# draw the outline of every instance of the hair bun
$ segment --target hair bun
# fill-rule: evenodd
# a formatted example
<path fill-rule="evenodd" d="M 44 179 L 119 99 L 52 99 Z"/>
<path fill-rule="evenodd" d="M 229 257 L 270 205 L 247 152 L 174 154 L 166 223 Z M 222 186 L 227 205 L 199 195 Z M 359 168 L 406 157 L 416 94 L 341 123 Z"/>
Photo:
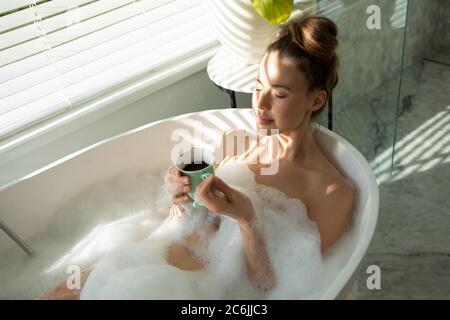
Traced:
<path fill-rule="evenodd" d="M 326 64 L 331 63 L 336 60 L 335 53 L 337 43 L 337 27 L 335 23 L 326 17 L 314 16 L 312 17 L 308 17 L 297 22 L 293 22 L 289 23 L 280 36 L 287 36 L 308 55 L 317 62 Z"/>
<path fill-rule="evenodd" d="M 318 16 L 311 16 L 299 21 L 290 22 L 281 29 L 276 40 L 267 47 L 266 52 L 269 53 L 276 51 L 281 59 L 290 59 L 295 62 L 298 70 L 303 73 L 306 79 L 309 91 L 316 89 L 323 89 L 327 91 L 327 99 L 337 84 L 339 79 L 338 75 L 339 59 L 336 53 L 336 48 L 338 44 L 337 35 L 337 28 L 336 24 L 326 17 Z M 321 111 L 315 111 L 313 117 L 317 116 Z"/>

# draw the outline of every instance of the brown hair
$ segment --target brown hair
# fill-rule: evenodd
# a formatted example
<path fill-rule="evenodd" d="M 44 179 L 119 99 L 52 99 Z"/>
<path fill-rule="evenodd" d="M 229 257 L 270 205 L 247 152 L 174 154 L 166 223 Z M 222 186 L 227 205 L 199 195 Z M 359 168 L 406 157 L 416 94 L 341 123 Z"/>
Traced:
<path fill-rule="evenodd" d="M 299 21 L 290 22 L 283 27 L 279 33 L 276 41 L 269 45 L 266 50 L 267 54 L 276 50 L 282 58 L 292 59 L 297 65 L 299 70 L 304 73 L 309 85 L 308 90 L 323 89 L 327 92 L 327 101 L 332 90 L 338 82 L 338 72 L 339 60 L 335 52 L 338 43 L 337 38 L 337 28 L 336 24 L 326 17 L 312 16 Z M 315 119 L 324 108 L 323 107 L 312 114 Z"/>

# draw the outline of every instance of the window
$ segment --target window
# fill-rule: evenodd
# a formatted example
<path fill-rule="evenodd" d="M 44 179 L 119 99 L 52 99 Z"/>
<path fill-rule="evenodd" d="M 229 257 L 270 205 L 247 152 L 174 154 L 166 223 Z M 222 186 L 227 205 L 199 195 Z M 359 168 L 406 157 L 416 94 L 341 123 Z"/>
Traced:
<path fill-rule="evenodd" d="M 212 45 L 216 40 L 200 0 L 54 0 L 50 1 L 22 0 L 0 0 L 0 140 L 7 138 L 21 130 L 56 115 L 78 107 L 96 95 L 103 94 L 137 78 L 154 74 Z"/>

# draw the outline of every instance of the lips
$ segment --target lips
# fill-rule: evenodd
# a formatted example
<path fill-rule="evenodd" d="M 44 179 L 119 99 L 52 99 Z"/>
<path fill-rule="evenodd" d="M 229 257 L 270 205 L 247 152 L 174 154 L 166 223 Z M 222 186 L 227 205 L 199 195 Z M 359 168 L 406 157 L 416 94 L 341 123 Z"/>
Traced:
<path fill-rule="evenodd" d="M 273 121 L 273 119 L 263 116 L 257 116 L 257 122 L 260 124 L 267 124 Z"/>
<path fill-rule="evenodd" d="M 257 116 L 263 120 L 265 120 L 269 121 L 274 120 L 266 116 L 261 115 Z"/>

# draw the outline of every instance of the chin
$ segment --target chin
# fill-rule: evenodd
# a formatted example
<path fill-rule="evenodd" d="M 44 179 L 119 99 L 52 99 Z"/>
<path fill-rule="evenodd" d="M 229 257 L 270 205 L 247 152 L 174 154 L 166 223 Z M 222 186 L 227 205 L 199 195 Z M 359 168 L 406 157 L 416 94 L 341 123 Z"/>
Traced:
<path fill-rule="evenodd" d="M 267 135 L 271 135 L 276 133 L 272 133 L 272 130 L 278 130 L 277 126 L 273 123 L 265 125 L 264 124 L 260 124 L 256 122 L 256 126 L 258 130 L 263 129 L 268 129 L 267 134 Z"/>

